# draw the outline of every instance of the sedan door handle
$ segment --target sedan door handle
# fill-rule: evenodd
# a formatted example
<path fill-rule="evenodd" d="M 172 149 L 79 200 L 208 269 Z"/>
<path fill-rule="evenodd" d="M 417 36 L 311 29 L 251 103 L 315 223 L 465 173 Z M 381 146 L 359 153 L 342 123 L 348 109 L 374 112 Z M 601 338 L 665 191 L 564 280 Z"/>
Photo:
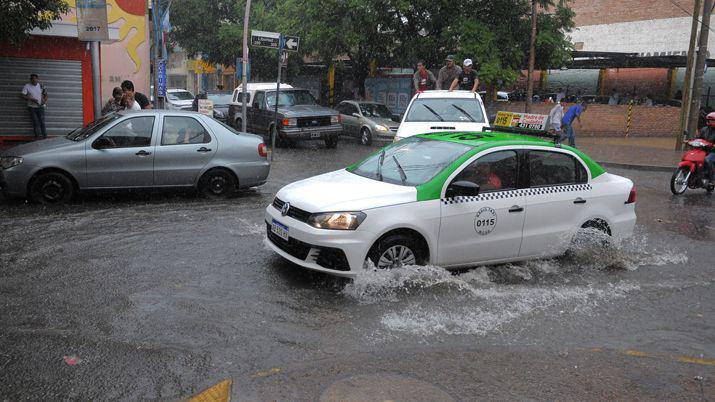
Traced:
<path fill-rule="evenodd" d="M 576 199 L 572 202 L 575 204 L 584 204 L 588 201 L 584 199 L 579 197 L 579 198 Z"/>
<path fill-rule="evenodd" d="M 507 211 L 511 213 L 522 212 L 524 211 L 524 208 L 520 206 L 516 205 L 514 205 Z"/>
<path fill-rule="evenodd" d="M 204 147 L 202 147 L 198 149 L 197 152 L 210 152 L 211 150 L 211 149 Z"/>
<path fill-rule="evenodd" d="M 135 154 L 135 155 L 140 156 L 147 156 L 153 154 L 150 152 L 148 152 L 144 150 L 140 150 L 140 151 Z"/>

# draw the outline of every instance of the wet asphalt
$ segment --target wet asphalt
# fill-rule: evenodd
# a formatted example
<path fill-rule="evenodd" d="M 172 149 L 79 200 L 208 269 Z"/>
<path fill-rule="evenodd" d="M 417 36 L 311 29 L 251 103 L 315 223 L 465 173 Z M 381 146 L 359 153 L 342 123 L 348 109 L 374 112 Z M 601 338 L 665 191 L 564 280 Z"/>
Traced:
<path fill-rule="evenodd" d="M 559 259 L 471 269 L 452 274 L 434 266 L 363 274 L 351 282 L 305 271 L 277 257 L 265 244 L 264 208 L 284 184 L 345 166 L 376 150 L 343 138 L 336 151 L 311 143 L 277 151 L 268 184 L 224 201 L 209 201 L 191 192 L 88 193 L 69 206 L 48 208 L 13 200 L 0 200 L 0 400 L 182 400 L 226 379 L 232 380 L 232 400 L 338 401 L 596 400 L 611 399 L 715 401 L 715 213 L 715 198 L 700 190 L 676 197 L 669 194 L 667 173 L 609 169 L 634 180 L 638 189 L 638 222 L 634 238 L 606 246 L 592 233 L 583 233 L 570 255 Z"/>

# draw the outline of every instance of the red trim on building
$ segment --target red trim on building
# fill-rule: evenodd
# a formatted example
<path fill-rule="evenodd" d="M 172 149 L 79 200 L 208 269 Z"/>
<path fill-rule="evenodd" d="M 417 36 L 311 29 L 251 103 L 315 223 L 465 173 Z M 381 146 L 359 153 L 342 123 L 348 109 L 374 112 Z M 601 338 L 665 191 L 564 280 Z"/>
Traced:
<path fill-rule="evenodd" d="M 16 48 L 6 43 L 0 43 L 0 57 L 10 57 L 36 59 L 67 60 L 77 60 L 81 62 L 82 70 L 82 101 L 83 117 L 84 125 L 94 120 L 92 81 L 91 54 L 86 43 L 74 38 L 43 36 L 31 36 L 28 40 L 24 42 L 21 48 Z"/>

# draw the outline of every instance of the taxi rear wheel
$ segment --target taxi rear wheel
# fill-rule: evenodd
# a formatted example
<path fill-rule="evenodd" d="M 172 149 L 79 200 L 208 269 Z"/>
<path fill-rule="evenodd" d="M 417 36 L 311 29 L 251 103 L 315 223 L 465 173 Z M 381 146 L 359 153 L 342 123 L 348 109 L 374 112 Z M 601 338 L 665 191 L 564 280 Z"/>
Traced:
<path fill-rule="evenodd" d="M 368 259 L 379 269 L 390 269 L 413 265 L 424 265 L 426 260 L 424 252 L 418 247 L 419 243 L 413 238 L 409 236 L 401 234 L 397 234 L 387 236 L 380 240 L 373 246 L 368 255 Z"/>

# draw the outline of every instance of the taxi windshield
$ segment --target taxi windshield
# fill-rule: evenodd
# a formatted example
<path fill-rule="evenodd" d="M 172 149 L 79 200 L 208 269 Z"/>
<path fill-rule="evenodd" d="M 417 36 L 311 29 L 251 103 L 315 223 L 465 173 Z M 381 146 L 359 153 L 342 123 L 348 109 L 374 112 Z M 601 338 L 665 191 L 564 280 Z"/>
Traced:
<path fill-rule="evenodd" d="M 417 137 L 409 137 L 367 158 L 351 171 L 353 173 L 365 177 L 394 184 L 410 186 L 416 186 L 426 183 L 465 153 L 473 148 L 470 146 L 451 142 L 435 140 Z"/>

